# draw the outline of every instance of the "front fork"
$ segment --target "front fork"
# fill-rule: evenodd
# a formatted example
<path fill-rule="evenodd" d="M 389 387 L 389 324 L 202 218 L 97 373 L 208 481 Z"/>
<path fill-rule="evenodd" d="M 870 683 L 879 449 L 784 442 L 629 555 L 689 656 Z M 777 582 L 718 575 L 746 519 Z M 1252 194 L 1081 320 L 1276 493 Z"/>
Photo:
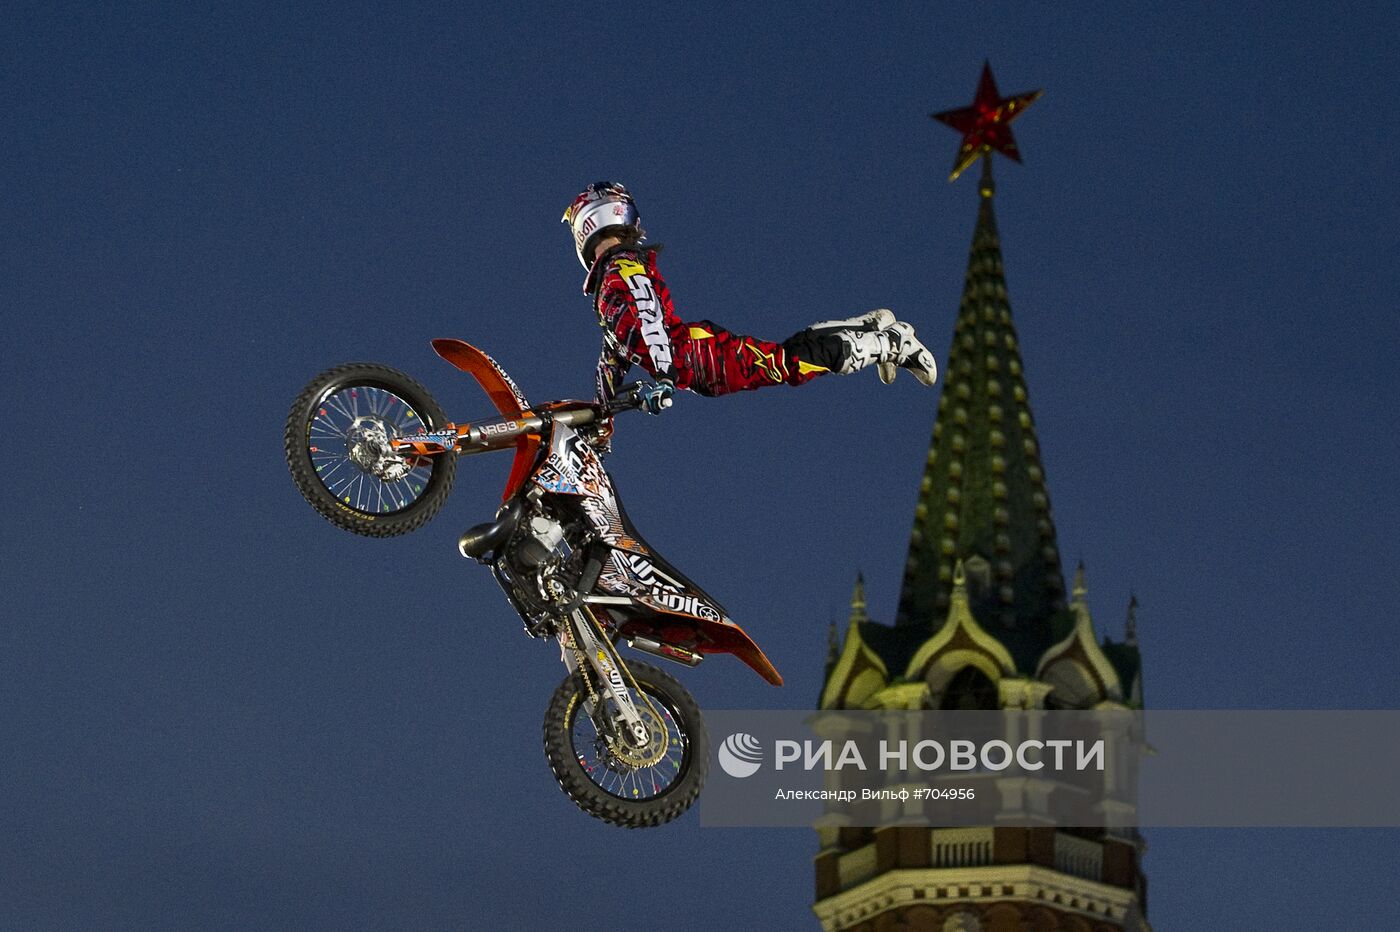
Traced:
<path fill-rule="evenodd" d="M 651 739 L 650 730 L 638 711 L 624 677 L 623 661 L 613 644 L 600 634 L 598 626 L 582 607 L 571 612 L 558 634 L 562 660 L 571 673 L 594 685 L 595 689 L 585 689 L 585 709 L 605 735 L 612 735 L 638 748 L 646 747 Z M 607 714 L 608 699 L 617 714 L 610 721 Z M 587 671 L 579 670 L 581 661 L 590 667 Z"/>

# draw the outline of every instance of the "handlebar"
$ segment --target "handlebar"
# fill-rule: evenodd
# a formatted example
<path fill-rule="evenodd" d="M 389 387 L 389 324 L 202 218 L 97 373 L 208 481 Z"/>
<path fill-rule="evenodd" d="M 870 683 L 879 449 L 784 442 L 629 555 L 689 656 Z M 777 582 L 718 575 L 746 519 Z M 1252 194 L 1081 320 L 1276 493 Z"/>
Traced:
<path fill-rule="evenodd" d="M 638 409 L 642 403 L 640 395 L 644 383 L 639 382 L 632 382 L 626 384 L 615 394 L 613 399 L 598 406 L 604 417 L 623 411 Z"/>
<path fill-rule="evenodd" d="M 521 437 L 540 432 L 549 421 L 575 427 L 581 427 L 608 418 L 622 411 L 639 409 L 646 403 L 645 392 L 651 387 L 647 383 L 635 382 L 623 386 L 610 402 L 580 404 L 561 410 L 540 409 L 539 413 L 529 411 L 515 417 L 505 417 L 458 427 L 454 441 L 445 441 L 427 436 L 392 441 L 396 448 L 407 450 L 416 449 L 419 454 L 436 452 L 430 445 L 453 447 L 459 455 L 467 455 L 512 447 Z M 660 408 L 671 407 L 671 398 L 660 399 Z"/>
<path fill-rule="evenodd" d="M 603 417 L 609 417 L 616 413 L 627 410 L 634 410 L 644 407 L 646 402 L 645 393 L 654 386 L 642 382 L 632 382 L 624 385 L 615 395 L 612 401 L 596 406 Z M 672 398 L 666 397 L 660 400 L 659 407 L 663 409 L 671 407 L 673 402 Z"/>
<path fill-rule="evenodd" d="M 668 380 L 661 380 L 654 384 L 635 382 L 624 385 L 615 396 L 613 400 L 602 406 L 604 416 L 610 416 L 617 411 L 630 410 L 647 407 L 650 400 L 655 400 L 658 409 L 663 410 L 672 406 L 673 402 L 671 395 L 674 391 L 674 387 Z M 664 390 L 665 394 L 658 398 L 655 397 Z M 655 409 L 649 413 L 659 413 Z"/>

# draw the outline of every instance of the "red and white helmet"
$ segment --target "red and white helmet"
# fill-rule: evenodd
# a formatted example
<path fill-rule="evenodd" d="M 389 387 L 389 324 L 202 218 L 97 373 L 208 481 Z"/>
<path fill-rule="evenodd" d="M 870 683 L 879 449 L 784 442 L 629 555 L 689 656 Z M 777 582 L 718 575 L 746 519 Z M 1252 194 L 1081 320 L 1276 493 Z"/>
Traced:
<path fill-rule="evenodd" d="M 639 229 L 639 214 L 632 196 L 622 184 L 615 182 L 596 182 L 588 187 L 575 198 L 563 214 L 562 221 L 570 225 L 578 257 L 585 270 L 589 270 L 593 258 L 592 247 L 601 234 L 619 226 Z"/>

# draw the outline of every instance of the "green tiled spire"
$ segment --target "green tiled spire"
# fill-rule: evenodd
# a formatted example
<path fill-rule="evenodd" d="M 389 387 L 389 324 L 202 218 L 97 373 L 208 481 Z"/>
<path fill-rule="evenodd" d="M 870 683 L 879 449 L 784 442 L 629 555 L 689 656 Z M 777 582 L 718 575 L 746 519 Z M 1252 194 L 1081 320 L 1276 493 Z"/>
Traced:
<path fill-rule="evenodd" d="M 934 631 L 947 616 L 956 560 L 965 561 L 973 616 L 1019 655 L 1048 639 L 1051 617 L 1064 608 L 1064 583 L 1048 495 L 1003 274 L 1003 264 L 993 206 L 994 196 L 990 158 L 984 158 L 979 210 L 960 306 L 917 506 L 896 624 Z"/>

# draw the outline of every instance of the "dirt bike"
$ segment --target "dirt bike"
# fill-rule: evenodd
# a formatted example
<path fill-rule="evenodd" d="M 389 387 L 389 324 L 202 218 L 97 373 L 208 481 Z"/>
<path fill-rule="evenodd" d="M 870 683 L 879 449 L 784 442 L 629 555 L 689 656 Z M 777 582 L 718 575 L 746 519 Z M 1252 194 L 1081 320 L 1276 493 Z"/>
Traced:
<path fill-rule="evenodd" d="M 503 369 L 486 353 L 460 340 L 438 339 L 431 343 L 440 357 L 474 377 L 498 410 L 498 416 L 469 423 L 450 422 L 424 387 L 400 371 L 376 364 L 341 365 L 317 376 L 295 400 L 286 426 L 285 450 L 292 477 L 304 497 L 319 513 L 340 528 L 374 538 L 400 535 L 420 528 L 439 511 L 451 491 L 458 457 L 494 451 L 515 451 L 501 506 L 494 520 L 468 529 L 457 542 L 463 556 L 489 566 L 530 637 L 557 641 L 567 673 L 548 705 L 543 728 L 545 756 L 561 788 L 585 813 L 628 828 L 658 825 L 678 817 L 697 799 L 708 770 L 710 749 L 705 723 L 692 696 L 674 677 L 650 664 L 625 661 L 620 645 L 691 668 L 709 654 L 732 653 L 772 685 L 783 679 L 758 647 L 717 602 L 647 545 L 628 519 L 598 452 L 611 430 L 612 415 L 641 406 L 644 386 L 627 386 L 611 402 L 557 401 L 532 407 Z"/>

